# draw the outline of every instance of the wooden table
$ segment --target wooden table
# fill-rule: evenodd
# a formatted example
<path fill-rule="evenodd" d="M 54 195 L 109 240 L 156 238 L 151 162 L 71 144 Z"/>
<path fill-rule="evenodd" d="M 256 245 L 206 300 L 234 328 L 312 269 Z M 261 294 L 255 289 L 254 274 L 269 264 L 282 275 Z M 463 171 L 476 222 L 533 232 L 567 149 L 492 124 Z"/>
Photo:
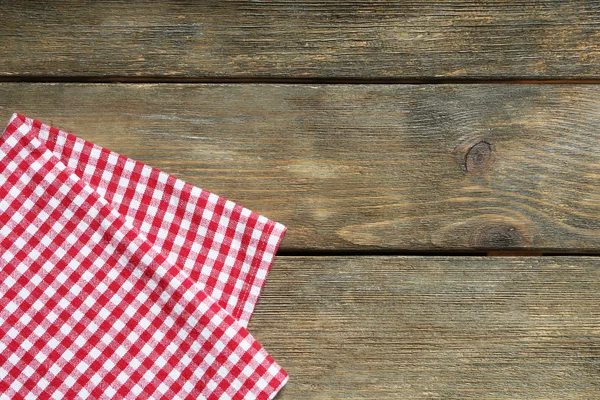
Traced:
<path fill-rule="evenodd" d="M 307 2 L 183 1 L 90 1 L 0 2 L 0 117 L 6 122 L 13 111 L 40 119 L 121 153 L 157 167 L 284 223 L 289 228 L 249 329 L 292 376 L 279 399 L 600 399 L 600 258 L 600 201 L 600 1 L 426 1 L 400 2 L 319 0 Z"/>

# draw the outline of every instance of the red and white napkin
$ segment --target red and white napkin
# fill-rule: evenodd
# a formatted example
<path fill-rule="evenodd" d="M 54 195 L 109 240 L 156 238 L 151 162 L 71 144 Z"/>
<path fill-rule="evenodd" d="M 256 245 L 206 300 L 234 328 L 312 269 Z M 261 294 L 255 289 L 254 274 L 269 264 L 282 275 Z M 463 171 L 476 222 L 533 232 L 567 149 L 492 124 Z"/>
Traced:
<path fill-rule="evenodd" d="M 0 139 L 0 397 L 59 399 L 75 398 L 272 399 L 287 381 L 288 376 L 246 329 L 286 227 L 232 202 L 151 167 L 24 116 L 14 114 Z"/>

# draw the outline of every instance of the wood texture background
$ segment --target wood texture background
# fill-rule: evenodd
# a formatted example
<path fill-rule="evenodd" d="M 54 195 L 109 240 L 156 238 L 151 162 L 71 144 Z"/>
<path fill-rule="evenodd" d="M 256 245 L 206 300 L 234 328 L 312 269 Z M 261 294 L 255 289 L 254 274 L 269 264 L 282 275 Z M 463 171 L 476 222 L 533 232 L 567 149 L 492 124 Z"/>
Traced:
<path fill-rule="evenodd" d="M 206 189 L 240 202 L 289 226 L 281 249 L 292 251 L 327 250 L 478 251 L 515 249 L 545 251 L 597 251 L 600 246 L 600 89 L 594 85 L 357 85 L 203 84 L 52 84 L 0 83 L 0 112 L 6 122 L 13 110 L 46 121 L 106 147 L 162 169 Z"/>
<path fill-rule="evenodd" d="M 13 111 L 33 117 L 166 171 L 284 223 L 288 229 L 249 329 L 292 377 L 277 399 L 600 399 L 600 257 L 600 208 L 600 2 L 591 0 L 529 2 L 497 1 L 207 1 L 0 1 L 0 120 L 7 122 Z"/>
<path fill-rule="evenodd" d="M 56 1 L 46 2 L 1 0 L 0 5 L 0 75 L 8 76 L 117 77 L 243 78 L 258 79 L 323 78 L 390 79 L 474 78 L 549 79 L 597 78 L 600 59 L 600 4 L 596 1 L 452 1 L 433 0 L 392 2 L 388 1 L 209 1 Z"/>
<path fill-rule="evenodd" d="M 565 257 L 364 257 L 280 257 L 271 274 L 249 328 L 272 355 L 286 366 L 291 377 L 280 397 L 288 399 L 390 399 L 600 399 L 600 328 L 600 270 L 597 258 Z"/>

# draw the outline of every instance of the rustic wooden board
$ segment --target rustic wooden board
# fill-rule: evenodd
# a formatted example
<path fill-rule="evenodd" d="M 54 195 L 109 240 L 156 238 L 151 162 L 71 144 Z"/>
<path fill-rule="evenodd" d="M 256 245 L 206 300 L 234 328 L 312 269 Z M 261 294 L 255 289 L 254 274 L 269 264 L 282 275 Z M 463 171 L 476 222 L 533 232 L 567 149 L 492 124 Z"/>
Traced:
<path fill-rule="evenodd" d="M 282 248 L 286 250 L 456 250 L 525 249 L 551 251 L 599 251 L 600 242 L 600 87 L 593 85 L 342 85 L 228 84 L 46 84 L 0 83 L 0 116 L 6 122 L 13 110 L 32 116 L 157 167 L 260 212 L 289 226 Z"/>
<path fill-rule="evenodd" d="M 259 2 L 253 1 L 176 1 L 162 2 L 102 1 L 89 0 L 74 2 L 0 1 L 0 76 L 129 77 L 238 78 L 357 78 L 361 79 L 498 78 L 597 78 L 600 59 L 600 4 L 596 1 L 575 1 L 515 2 L 511 0 L 472 2 L 447 0 L 396 2 L 366 1 L 341 2 L 336 0 Z"/>
<path fill-rule="evenodd" d="M 600 393 L 600 259 L 590 257 L 279 257 L 273 266 L 249 329 L 292 377 L 279 399 L 530 399 L 599 399 Z"/>

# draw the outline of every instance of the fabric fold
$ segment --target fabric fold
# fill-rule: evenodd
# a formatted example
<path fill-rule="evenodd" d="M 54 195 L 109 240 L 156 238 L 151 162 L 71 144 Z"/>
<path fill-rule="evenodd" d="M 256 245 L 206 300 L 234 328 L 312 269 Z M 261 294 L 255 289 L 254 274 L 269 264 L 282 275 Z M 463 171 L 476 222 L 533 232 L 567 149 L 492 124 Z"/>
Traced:
<path fill-rule="evenodd" d="M 204 190 L 141 162 L 129 158 L 58 129 L 37 121 L 32 133 L 43 145 L 109 202 L 153 243 L 166 253 L 170 260 L 182 266 L 192 280 L 197 281 L 210 296 L 243 325 L 247 326 L 277 250 L 286 230 L 285 226 L 213 193 Z M 33 120 L 17 114 L 12 118 L 18 118 L 26 124 L 33 124 Z"/>
<path fill-rule="evenodd" d="M 14 115 L 0 140 L 0 292 L 0 392 L 12 398 L 68 398 L 107 397 L 240 399 L 245 398 L 272 399 L 289 378 L 245 328 L 253 309 L 285 227 L 230 202 L 146 166 L 132 161 L 21 115 Z M 218 253 L 230 255 L 236 240 L 247 241 L 247 246 L 241 246 L 234 260 L 211 256 L 210 251 L 191 250 L 197 240 L 212 250 L 211 235 L 238 232 L 237 222 L 243 226 L 239 237 L 228 240 L 219 237 Z M 216 220 L 206 213 L 207 208 L 222 215 Z M 182 221 L 195 221 L 181 228 Z M 103 173 L 111 162 L 111 173 Z M 126 175 L 125 170 L 139 173 Z"/>

